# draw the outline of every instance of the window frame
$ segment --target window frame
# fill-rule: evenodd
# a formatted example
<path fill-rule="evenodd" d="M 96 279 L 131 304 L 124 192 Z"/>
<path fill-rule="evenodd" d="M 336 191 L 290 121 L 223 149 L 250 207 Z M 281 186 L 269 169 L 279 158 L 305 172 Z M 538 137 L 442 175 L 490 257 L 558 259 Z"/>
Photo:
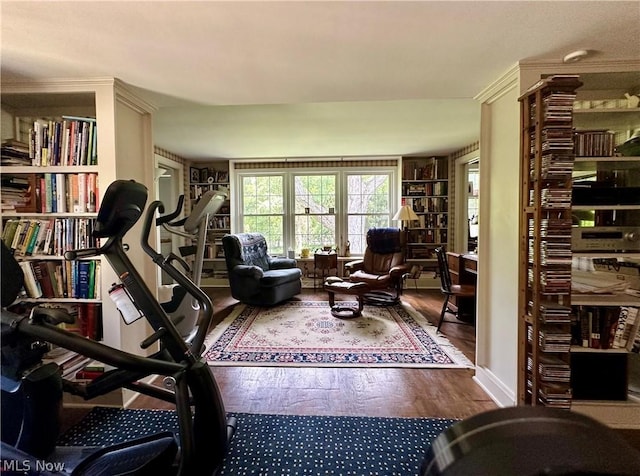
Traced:
<path fill-rule="evenodd" d="M 392 219 L 400 204 L 400 168 L 401 160 L 398 158 L 398 165 L 379 165 L 346 167 L 298 167 L 289 169 L 281 168 L 245 168 L 234 170 L 231 175 L 231 185 L 234 196 L 234 207 L 236 212 L 232 218 L 232 233 L 244 232 L 244 214 L 243 183 L 244 177 L 283 176 L 283 201 L 285 210 L 283 216 L 283 247 L 282 254 L 286 254 L 288 247 L 294 249 L 297 256 L 301 250 L 294 246 L 295 234 L 295 176 L 325 175 L 336 175 L 336 208 L 335 212 L 336 226 L 336 239 L 340 254 L 344 254 L 344 247 L 347 240 L 348 213 L 347 208 L 347 194 L 344 192 L 349 175 L 387 175 L 389 179 L 389 203 L 388 226 L 392 227 L 396 225 Z M 353 256 L 360 256 L 362 253 L 352 253 Z"/>

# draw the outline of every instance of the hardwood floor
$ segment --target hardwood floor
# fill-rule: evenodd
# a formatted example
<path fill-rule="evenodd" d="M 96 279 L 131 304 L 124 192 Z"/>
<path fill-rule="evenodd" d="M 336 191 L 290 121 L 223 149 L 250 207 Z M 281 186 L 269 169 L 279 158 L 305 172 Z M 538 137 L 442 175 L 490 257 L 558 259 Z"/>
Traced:
<path fill-rule="evenodd" d="M 335 368 L 215 367 L 213 372 L 220 388 L 227 412 L 236 412 L 323 415 L 465 418 L 497 406 L 472 379 L 473 369 L 411 369 Z M 440 292 L 436 290 L 407 290 L 402 299 L 424 314 L 431 322 L 436 323 L 442 301 Z M 471 326 L 444 323 L 441 332 L 470 359 L 474 361 L 475 343 L 475 328 Z M 230 297 L 228 289 L 211 289 L 210 294 L 213 300 L 216 324 L 227 316 L 237 301 Z M 167 403 L 141 395 L 132 403 L 131 408 L 171 408 Z M 298 300 L 327 300 L 326 292 L 304 289 Z"/>
<path fill-rule="evenodd" d="M 465 418 L 497 407 L 473 380 L 473 369 L 391 369 L 325 368 L 215 367 L 213 371 L 223 396 L 226 412 L 237 412 L 316 415 Z M 402 299 L 424 314 L 433 323 L 437 322 L 442 301 L 438 290 L 407 290 Z M 475 355 L 475 328 L 469 325 L 444 323 L 441 332 L 473 362 Z M 237 301 L 230 297 L 228 290 L 216 289 L 210 293 L 213 299 L 216 324 L 228 315 Z M 88 408 L 66 408 L 63 414 L 62 433 L 88 413 Z M 173 405 L 145 396 L 139 396 L 129 408 L 171 409 Z M 635 448 L 640 450 L 640 430 L 617 430 Z M 327 300 L 323 291 L 304 290 L 299 300 Z"/>

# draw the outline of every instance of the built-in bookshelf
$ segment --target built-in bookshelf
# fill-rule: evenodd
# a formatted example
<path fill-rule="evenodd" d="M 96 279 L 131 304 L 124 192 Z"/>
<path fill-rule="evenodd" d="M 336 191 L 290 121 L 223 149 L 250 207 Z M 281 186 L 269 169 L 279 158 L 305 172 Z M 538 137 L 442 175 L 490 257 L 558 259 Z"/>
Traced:
<path fill-rule="evenodd" d="M 69 331 L 90 339 L 103 340 L 100 259 L 64 260 L 64 253 L 69 250 L 96 247 L 99 242 L 92 236 L 98 204 L 97 130 L 95 118 L 82 117 L 39 118 L 15 116 L 16 136 L 2 145 L 2 173 L 0 179 L 2 210 L 2 240 L 18 261 L 24 276 L 24 287 L 15 310 L 26 312 L 34 305 L 64 309 L 74 319 L 73 323 L 58 324 Z M 68 350 L 52 346 L 44 361 L 54 361 L 59 365 L 64 378 L 73 380 L 77 371 L 92 360 Z"/>
<path fill-rule="evenodd" d="M 640 157 L 629 153 L 628 145 L 640 128 L 640 109 L 626 106 L 621 99 L 581 100 L 583 77 L 553 76 L 541 81 L 521 97 L 522 208 L 520 254 L 519 355 L 518 397 L 520 404 L 557 406 L 584 413 L 615 427 L 636 427 L 640 422 L 640 403 L 637 372 L 640 346 L 638 311 L 640 300 Z M 591 90 L 585 97 L 594 97 Z"/>
<path fill-rule="evenodd" d="M 0 168 L 2 212 L 2 240 L 11 248 L 25 275 L 26 285 L 15 306 L 25 311 L 33 305 L 63 308 L 76 319 L 74 323 L 59 324 L 67 330 L 116 348 L 141 354 L 139 344 L 148 334 L 143 324 L 128 326 L 126 330 L 114 303 L 108 297 L 109 287 L 119 279 L 101 256 L 66 261 L 64 254 L 67 250 L 89 248 L 100 244 L 92 235 L 102 194 L 109 183 L 119 177 L 133 179 L 143 183 L 148 175 L 144 163 L 153 163 L 143 152 L 153 150 L 148 143 L 152 107 L 137 98 L 116 78 L 85 81 L 3 81 L 1 102 L 2 116 L 2 164 Z M 123 389 L 87 402 L 80 398 L 65 394 L 65 405 L 125 404 L 132 392 Z M 89 363 L 89 359 L 56 349 L 50 357 L 61 365 L 63 375 L 73 378 L 76 370 Z M 128 241 L 131 259 L 144 270 L 138 236 Z M 154 286 L 155 273 L 142 272 L 148 285 Z M 95 368 L 104 366 L 94 362 Z"/>
<path fill-rule="evenodd" d="M 573 176 L 572 214 L 574 225 L 572 232 L 572 336 L 571 359 L 573 400 L 572 409 L 585 413 L 611 425 L 626 426 L 640 425 L 640 375 L 636 375 L 638 366 L 631 364 L 640 360 L 640 245 L 640 153 L 628 150 L 624 144 L 640 131 L 640 108 L 628 107 L 626 99 L 608 98 L 581 100 L 580 95 L 574 104 L 575 146 L 576 155 Z"/>
<path fill-rule="evenodd" d="M 566 409 L 571 408 L 571 366 L 570 355 L 571 333 L 571 191 L 574 154 L 573 119 L 573 105 L 577 90 L 582 84 L 576 76 L 552 76 L 537 83 L 519 98 L 521 107 L 521 193 L 519 305 L 518 328 L 519 341 L 518 358 L 518 403 L 526 405 L 540 405 Z"/>
<path fill-rule="evenodd" d="M 433 271 L 437 268 L 436 248 L 449 245 L 449 162 L 447 157 L 404 157 L 402 163 L 402 181 L 401 185 L 402 205 L 410 205 L 419 219 L 408 224 L 407 231 L 406 259 L 408 263 L 419 266 L 422 271 Z"/>
<path fill-rule="evenodd" d="M 231 232 L 231 203 L 230 198 L 224 203 L 216 214 L 210 216 L 208 225 L 206 246 L 201 281 L 201 287 L 228 287 L 228 278 L 221 238 Z M 225 190 L 230 191 L 228 162 L 221 162 L 217 161 L 205 164 L 191 164 L 189 169 L 190 173 L 189 193 L 192 207 L 203 194 L 210 190 Z"/>

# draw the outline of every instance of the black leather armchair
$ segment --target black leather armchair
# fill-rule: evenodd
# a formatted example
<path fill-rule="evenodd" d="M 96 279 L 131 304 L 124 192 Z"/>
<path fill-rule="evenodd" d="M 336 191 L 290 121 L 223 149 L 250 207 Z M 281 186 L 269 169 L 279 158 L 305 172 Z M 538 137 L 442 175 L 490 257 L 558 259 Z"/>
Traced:
<path fill-rule="evenodd" d="M 243 303 L 259 306 L 271 306 L 291 298 L 301 292 L 301 283 L 302 271 L 297 267 L 295 259 L 271 257 L 268 253 L 267 243 L 265 237 L 258 233 L 225 234 L 222 240 L 232 297 Z"/>

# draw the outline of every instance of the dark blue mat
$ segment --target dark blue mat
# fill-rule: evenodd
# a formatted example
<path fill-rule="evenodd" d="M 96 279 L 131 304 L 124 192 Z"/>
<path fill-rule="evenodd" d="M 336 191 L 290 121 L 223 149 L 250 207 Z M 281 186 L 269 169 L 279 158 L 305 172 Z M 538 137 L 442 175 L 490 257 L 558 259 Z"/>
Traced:
<path fill-rule="evenodd" d="M 349 475 L 358 476 L 381 475 L 417 475 L 420 464 L 431 441 L 440 433 L 456 421 L 450 419 L 299 416 L 239 413 L 230 413 L 238 419 L 237 431 L 232 441 L 221 474 L 237 476 L 244 475 L 276 476 L 291 475 Z M 62 435 L 58 443 L 62 445 L 107 445 L 168 429 L 177 432 L 176 412 L 164 410 L 127 410 L 96 407 L 81 422 Z"/>

